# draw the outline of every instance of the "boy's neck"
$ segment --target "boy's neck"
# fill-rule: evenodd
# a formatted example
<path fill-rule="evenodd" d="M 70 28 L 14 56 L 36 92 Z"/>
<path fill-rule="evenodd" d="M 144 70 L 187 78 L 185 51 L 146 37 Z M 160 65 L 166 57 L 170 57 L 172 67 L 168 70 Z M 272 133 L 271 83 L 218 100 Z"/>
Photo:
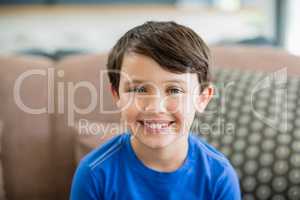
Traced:
<path fill-rule="evenodd" d="M 182 165 L 186 158 L 188 153 L 188 141 L 187 136 L 183 136 L 181 137 L 176 139 L 176 141 L 168 146 L 164 148 L 156 149 L 150 148 L 145 145 L 141 144 L 134 136 L 130 141 L 133 149 L 139 160 L 140 159 L 143 163 L 143 164 L 152 169 L 163 172 L 169 172 L 174 171 L 180 167 Z"/>

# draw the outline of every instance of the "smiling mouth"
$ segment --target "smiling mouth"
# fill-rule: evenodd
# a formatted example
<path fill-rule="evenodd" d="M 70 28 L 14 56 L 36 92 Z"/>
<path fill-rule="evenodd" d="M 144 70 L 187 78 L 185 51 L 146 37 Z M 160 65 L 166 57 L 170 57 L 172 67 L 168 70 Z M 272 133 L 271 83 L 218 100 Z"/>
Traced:
<path fill-rule="evenodd" d="M 148 121 L 138 120 L 137 122 L 144 128 L 148 131 L 146 132 L 155 133 L 160 133 L 170 129 L 170 126 L 176 122 L 174 121 L 162 121 L 158 122 Z"/>

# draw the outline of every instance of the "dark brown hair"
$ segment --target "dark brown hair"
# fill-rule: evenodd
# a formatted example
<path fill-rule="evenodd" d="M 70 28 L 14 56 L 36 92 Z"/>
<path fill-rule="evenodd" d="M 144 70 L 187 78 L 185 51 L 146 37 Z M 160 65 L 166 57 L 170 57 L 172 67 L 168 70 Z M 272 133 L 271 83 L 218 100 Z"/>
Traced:
<path fill-rule="evenodd" d="M 210 53 L 209 49 L 202 39 L 191 29 L 185 26 L 176 23 L 172 21 L 164 22 L 149 21 L 141 25 L 133 28 L 124 34 L 117 42 L 110 52 L 108 58 L 107 66 L 109 79 L 113 89 L 118 93 L 120 78 L 120 73 L 115 73 L 121 70 L 122 63 L 125 53 L 135 53 L 150 57 L 158 63 L 165 70 L 175 73 L 197 73 L 201 91 L 202 92 L 210 81 L 210 74 L 209 70 L 210 66 Z"/>

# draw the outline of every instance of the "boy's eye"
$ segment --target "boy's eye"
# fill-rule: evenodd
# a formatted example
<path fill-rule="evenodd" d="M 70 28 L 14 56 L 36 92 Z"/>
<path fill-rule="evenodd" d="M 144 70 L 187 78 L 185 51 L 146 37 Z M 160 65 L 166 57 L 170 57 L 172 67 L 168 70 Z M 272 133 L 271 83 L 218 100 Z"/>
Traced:
<path fill-rule="evenodd" d="M 140 93 L 144 93 L 147 92 L 146 88 L 144 87 L 135 87 L 128 89 L 128 92 Z M 167 91 L 167 93 L 174 95 L 184 93 L 184 91 L 182 89 L 178 88 L 169 88 Z"/>
<path fill-rule="evenodd" d="M 167 91 L 172 94 L 179 94 L 184 92 L 180 89 L 178 88 L 177 88 L 171 88 Z"/>
<path fill-rule="evenodd" d="M 133 87 L 135 88 L 131 88 L 127 91 L 129 92 L 133 92 L 140 93 L 147 91 L 145 89 L 145 87 Z"/>

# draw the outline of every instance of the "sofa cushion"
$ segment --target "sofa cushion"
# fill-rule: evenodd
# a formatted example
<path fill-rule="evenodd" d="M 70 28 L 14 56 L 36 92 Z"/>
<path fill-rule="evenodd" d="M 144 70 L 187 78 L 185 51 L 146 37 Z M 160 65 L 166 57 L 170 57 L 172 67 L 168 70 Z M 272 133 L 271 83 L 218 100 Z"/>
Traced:
<path fill-rule="evenodd" d="M 300 79 L 296 77 L 288 77 L 285 69 L 268 73 L 256 73 L 252 71 L 244 71 L 228 69 L 216 69 L 214 75 L 217 88 L 216 93 L 213 99 L 209 104 L 205 112 L 197 115 L 193 125 L 193 131 L 197 133 L 203 138 L 222 152 L 230 159 L 239 176 L 242 191 L 245 200 L 252 199 L 300 199 L 300 84 Z"/>

